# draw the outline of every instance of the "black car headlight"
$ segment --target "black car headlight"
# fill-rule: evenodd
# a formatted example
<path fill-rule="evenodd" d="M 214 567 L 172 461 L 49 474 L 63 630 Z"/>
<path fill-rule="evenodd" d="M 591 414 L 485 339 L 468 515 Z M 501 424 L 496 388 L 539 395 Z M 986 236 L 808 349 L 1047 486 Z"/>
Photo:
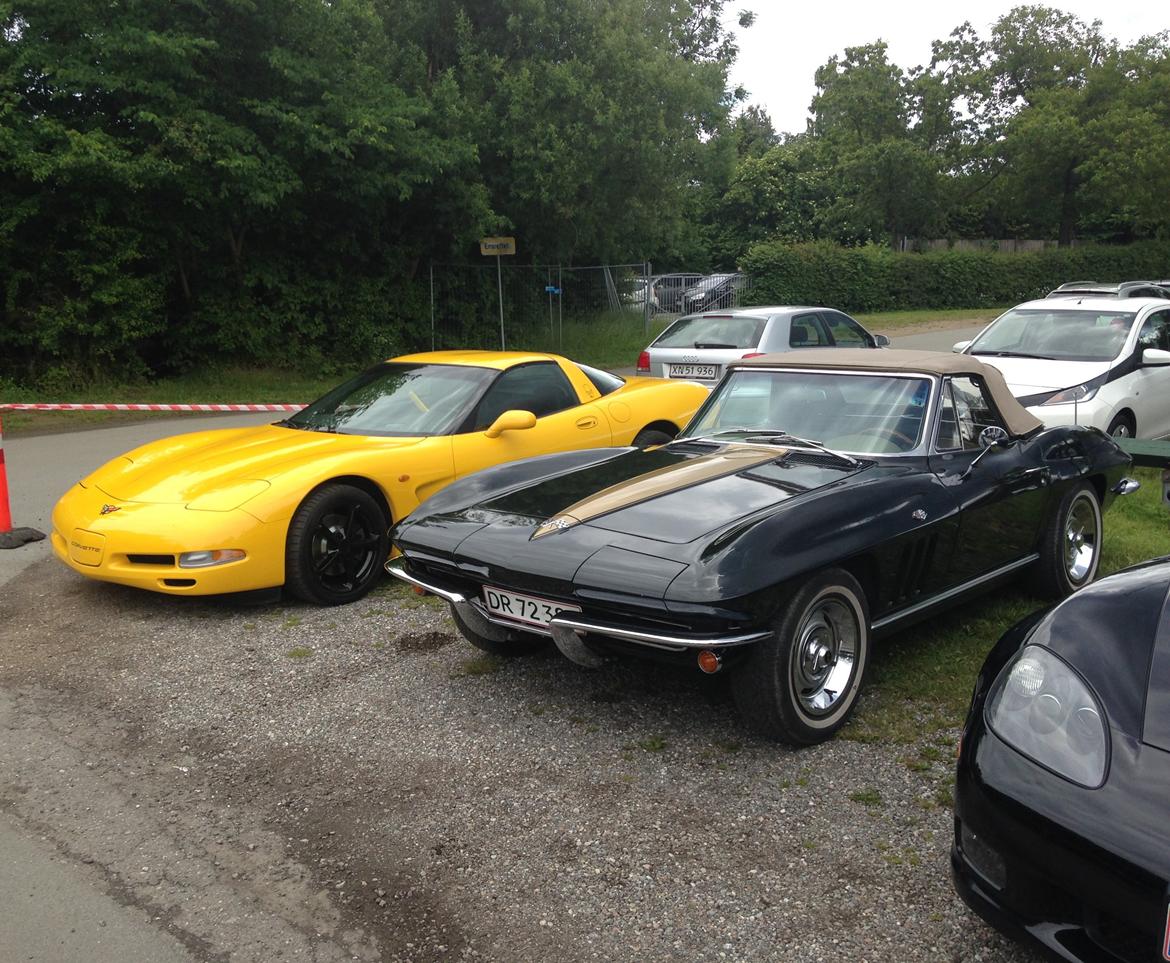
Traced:
<path fill-rule="evenodd" d="M 1097 788 L 1105 781 L 1110 745 L 1105 715 L 1092 691 L 1075 670 L 1049 649 L 1030 643 L 999 674 L 986 704 L 985 718 L 992 731 L 1010 746 L 1042 766 L 1075 783 L 1088 788 Z"/>

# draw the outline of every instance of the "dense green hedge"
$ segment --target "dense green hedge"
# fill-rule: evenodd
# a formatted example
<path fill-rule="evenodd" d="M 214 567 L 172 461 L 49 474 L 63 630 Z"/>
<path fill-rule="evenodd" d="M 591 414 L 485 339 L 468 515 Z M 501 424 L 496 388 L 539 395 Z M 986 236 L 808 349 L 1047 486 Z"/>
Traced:
<path fill-rule="evenodd" d="M 1065 281 L 1093 279 L 1105 281 L 1170 278 L 1170 243 L 1151 241 L 1122 246 L 1089 245 L 1031 253 L 1005 254 L 987 251 L 946 251 L 898 254 L 875 246 L 847 248 L 824 242 L 796 245 L 773 242 L 760 243 L 749 249 L 741 267 L 754 278 L 750 301 L 757 304 L 822 304 L 856 312 L 996 306 L 1038 297 Z"/>

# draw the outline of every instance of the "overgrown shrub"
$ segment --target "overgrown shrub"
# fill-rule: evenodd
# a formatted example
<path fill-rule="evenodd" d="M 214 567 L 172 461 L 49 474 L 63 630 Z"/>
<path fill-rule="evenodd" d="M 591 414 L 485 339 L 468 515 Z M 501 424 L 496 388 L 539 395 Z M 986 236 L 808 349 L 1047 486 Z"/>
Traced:
<path fill-rule="evenodd" d="M 877 246 L 846 248 L 826 242 L 794 245 L 767 241 L 750 247 L 741 267 L 754 278 L 750 298 L 756 304 L 822 304 L 853 312 L 996 306 L 1042 296 L 1059 284 L 1072 280 L 1113 281 L 1170 277 L 1170 243 L 1151 241 L 1122 246 L 1090 245 L 1020 254 L 1005 254 L 989 251 L 940 251 L 924 253 L 895 253 Z"/>

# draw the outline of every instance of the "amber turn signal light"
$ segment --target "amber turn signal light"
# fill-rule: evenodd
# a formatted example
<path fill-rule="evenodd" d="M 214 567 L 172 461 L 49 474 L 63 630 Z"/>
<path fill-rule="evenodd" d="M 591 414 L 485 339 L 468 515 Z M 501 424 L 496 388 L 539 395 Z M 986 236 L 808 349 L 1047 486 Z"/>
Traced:
<path fill-rule="evenodd" d="M 718 653 L 704 649 L 698 653 L 697 661 L 700 669 L 707 674 L 713 674 L 719 671 L 722 667 L 722 658 Z"/>

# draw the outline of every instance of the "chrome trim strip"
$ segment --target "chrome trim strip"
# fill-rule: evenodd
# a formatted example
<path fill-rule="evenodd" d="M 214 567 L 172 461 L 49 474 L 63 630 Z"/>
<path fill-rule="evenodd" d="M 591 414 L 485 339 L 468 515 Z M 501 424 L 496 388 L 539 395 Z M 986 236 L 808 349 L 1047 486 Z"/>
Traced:
<path fill-rule="evenodd" d="M 758 631 L 723 637 L 679 636 L 628 629 L 583 618 L 553 617 L 548 628 L 498 618 L 487 612 L 477 599 L 470 599 L 459 592 L 440 588 L 405 571 L 405 557 L 399 556 L 386 562 L 385 569 L 389 574 L 446 600 L 458 609 L 461 615 L 482 619 L 495 625 L 547 636 L 555 636 L 558 629 L 581 633 L 594 633 L 676 652 L 708 648 L 715 649 L 732 647 L 754 643 L 771 637 L 771 631 Z"/>
<path fill-rule="evenodd" d="M 772 636 L 772 632 L 765 630 L 720 637 L 709 637 L 680 636 L 633 630 L 585 619 L 571 619 L 555 616 L 551 624 L 559 627 L 563 626 L 578 632 L 594 633 L 674 651 L 684 651 L 690 649 L 725 648 L 749 644 L 763 640 Z"/>
<path fill-rule="evenodd" d="M 1039 553 L 1033 553 L 1023 558 L 977 577 L 922 601 L 910 607 L 887 616 L 871 624 L 871 629 L 876 630 L 957 596 L 1008 573 L 1031 564 L 1039 559 Z"/>

